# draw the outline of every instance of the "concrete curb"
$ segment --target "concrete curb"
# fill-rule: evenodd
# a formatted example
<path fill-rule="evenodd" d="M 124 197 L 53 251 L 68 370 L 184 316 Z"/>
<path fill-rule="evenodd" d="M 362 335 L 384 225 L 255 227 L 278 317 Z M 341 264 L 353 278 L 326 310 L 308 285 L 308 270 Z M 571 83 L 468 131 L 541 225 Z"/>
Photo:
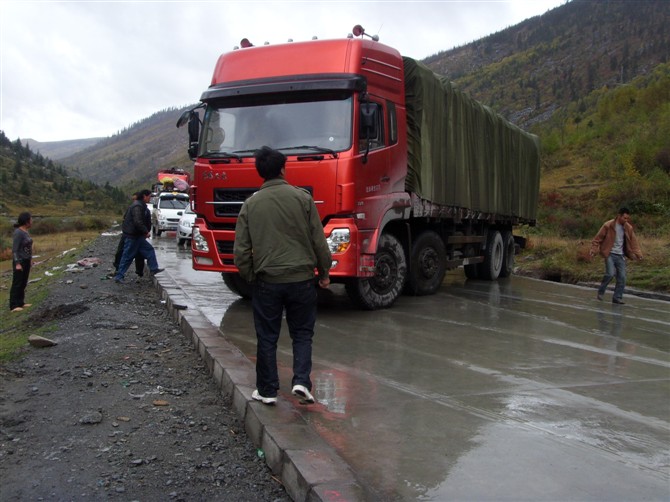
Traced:
<path fill-rule="evenodd" d="M 191 340 L 195 349 L 205 363 L 213 379 L 224 395 L 231 396 L 234 409 L 245 425 L 245 430 L 256 447 L 263 450 L 266 462 L 274 474 L 280 478 L 289 496 L 295 501 L 366 501 L 365 491 L 357 481 L 350 466 L 324 441 L 302 417 L 289 401 L 279 399 L 276 406 L 270 407 L 253 400 L 250 396 L 255 388 L 255 366 L 238 348 L 224 338 L 216 326 L 210 322 L 166 272 L 152 278 L 153 282 L 173 319 L 179 324 L 182 334 Z"/>

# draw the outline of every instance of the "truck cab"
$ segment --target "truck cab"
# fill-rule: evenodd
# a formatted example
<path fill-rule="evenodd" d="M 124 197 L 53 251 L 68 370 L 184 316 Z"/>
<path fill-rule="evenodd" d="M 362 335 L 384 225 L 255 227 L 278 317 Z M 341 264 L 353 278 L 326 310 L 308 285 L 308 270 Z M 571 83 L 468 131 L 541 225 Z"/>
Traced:
<path fill-rule="evenodd" d="M 193 235 L 193 268 L 234 274 L 233 253 L 235 222 L 243 201 L 258 189 L 263 181 L 255 171 L 253 153 L 264 144 L 287 154 L 286 178 L 291 184 L 305 188 L 312 193 L 335 257 L 330 279 L 336 281 L 354 277 L 373 275 L 377 231 L 386 211 L 409 207 L 409 198 L 403 193 L 406 149 L 399 137 L 403 132 L 403 109 L 402 59 L 395 49 L 362 38 L 294 43 L 243 49 L 222 55 L 217 64 L 210 88 L 201 97 L 204 110 L 198 139 L 192 187 L 194 210 L 198 214 Z"/>

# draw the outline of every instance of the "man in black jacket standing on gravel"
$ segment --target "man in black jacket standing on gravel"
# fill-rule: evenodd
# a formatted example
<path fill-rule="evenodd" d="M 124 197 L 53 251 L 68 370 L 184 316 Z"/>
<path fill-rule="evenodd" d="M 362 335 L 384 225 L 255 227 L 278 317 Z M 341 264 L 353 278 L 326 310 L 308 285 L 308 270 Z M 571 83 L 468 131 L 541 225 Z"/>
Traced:
<path fill-rule="evenodd" d="M 137 193 L 137 197 L 126 212 L 122 226 L 122 231 L 125 237 L 124 248 L 117 272 L 114 278 L 115 282 L 121 284 L 124 282 L 124 277 L 127 270 L 132 262 L 138 254 L 148 261 L 147 263 L 152 274 L 156 274 L 161 272 L 165 269 L 159 268 L 154 248 L 147 240 L 150 234 L 150 228 L 151 226 L 150 217 L 147 222 L 147 205 L 151 196 L 151 192 L 145 189 Z"/>
<path fill-rule="evenodd" d="M 286 157 L 280 152 L 265 146 L 255 153 L 256 169 L 264 181 L 260 189 L 244 202 L 237 220 L 234 249 L 234 262 L 243 278 L 253 284 L 252 305 L 257 338 L 256 387 L 251 397 L 268 405 L 276 404 L 279 385 L 276 353 L 284 308 L 292 342 L 293 362 L 292 393 L 306 403 L 315 402 L 311 393 L 312 343 L 317 307 L 315 268 L 318 272 L 318 285 L 326 289 L 330 283 L 329 274 L 332 258 L 319 215 L 311 194 L 305 190 L 291 185 L 284 179 Z"/>

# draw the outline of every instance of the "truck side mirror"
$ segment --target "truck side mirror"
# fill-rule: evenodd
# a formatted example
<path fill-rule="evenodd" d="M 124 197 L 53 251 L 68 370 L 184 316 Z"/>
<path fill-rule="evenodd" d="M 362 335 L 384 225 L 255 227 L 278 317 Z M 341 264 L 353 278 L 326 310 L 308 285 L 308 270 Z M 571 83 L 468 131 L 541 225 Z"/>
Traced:
<path fill-rule="evenodd" d="M 378 134 L 377 128 L 378 122 L 378 107 L 373 103 L 361 103 L 361 126 L 360 133 L 361 139 L 365 139 L 376 138 Z"/>
<path fill-rule="evenodd" d="M 360 122 L 359 139 L 363 139 L 366 140 L 366 150 L 362 159 L 363 164 L 367 163 L 370 147 L 371 138 L 377 138 L 378 134 L 378 107 L 374 103 L 366 102 L 362 102 L 360 109 Z"/>
<path fill-rule="evenodd" d="M 182 114 L 176 124 L 178 128 L 188 123 L 188 132 L 189 140 L 188 153 L 191 160 L 194 160 L 197 156 L 198 145 L 200 129 L 200 121 L 199 116 L 195 109 L 191 109 Z"/>
<path fill-rule="evenodd" d="M 190 159 L 193 160 L 197 157 L 198 142 L 199 138 L 200 124 L 199 118 L 197 113 L 192 112 L 188 122 L 188 126 L 189 144 L 188 151 Z"/>

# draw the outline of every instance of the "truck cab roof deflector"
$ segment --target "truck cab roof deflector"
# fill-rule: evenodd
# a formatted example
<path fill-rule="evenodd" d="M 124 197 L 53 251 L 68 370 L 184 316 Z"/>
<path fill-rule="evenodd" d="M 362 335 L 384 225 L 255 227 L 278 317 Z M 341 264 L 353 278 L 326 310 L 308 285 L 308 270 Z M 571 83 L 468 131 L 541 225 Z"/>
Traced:
<path fill-rule="evenodd" d="M 247 95 L 328 90 L 337 90 L 357 92 L 364 92 L 367 87 L 366 78 L 360 75 L 344 74 L 308 74 L 277 77 L 259 80 L 248 80 L 222 83 L 212 86 L 201 95 L 201 102 L 219 98 L 226 98 Z"/>

